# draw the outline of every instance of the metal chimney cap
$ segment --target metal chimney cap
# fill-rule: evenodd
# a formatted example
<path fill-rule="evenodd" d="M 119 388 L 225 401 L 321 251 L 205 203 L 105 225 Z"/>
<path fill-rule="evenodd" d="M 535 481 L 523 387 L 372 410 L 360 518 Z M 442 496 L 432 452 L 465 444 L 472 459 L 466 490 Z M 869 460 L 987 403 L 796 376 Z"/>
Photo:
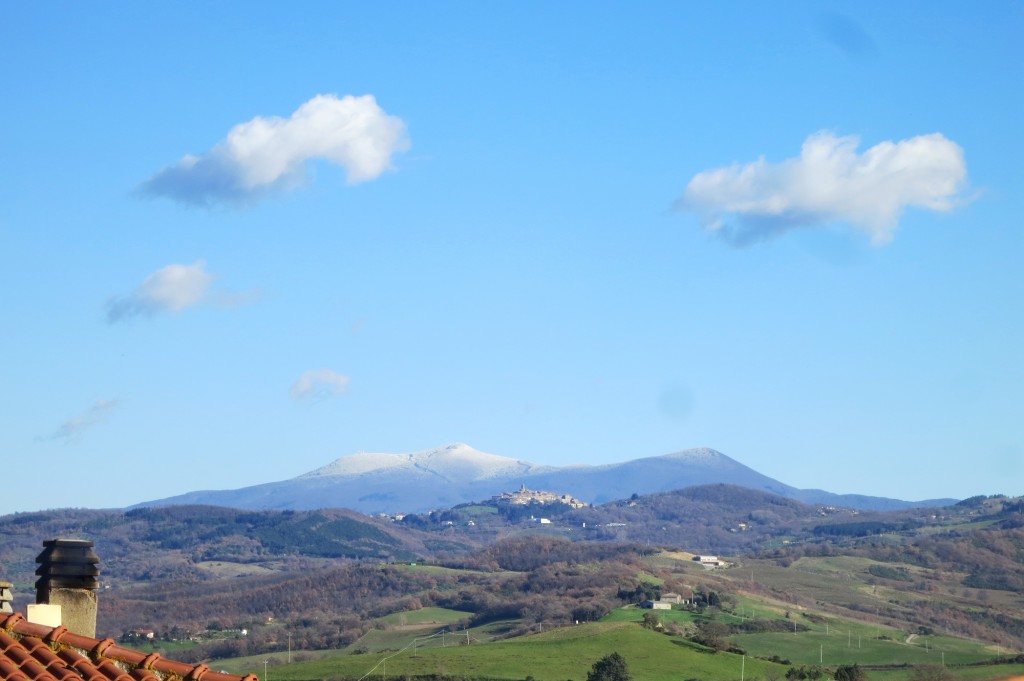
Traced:
<path fill-rule="evenodd" d="M 94 542 L 91 540 L 64 538 L 56 538 L 42 542 L 44 547 L 52 547 L 56 546 L 71 547 L 90 548 L 94 546 Z"/>
<path fill-rule="evenodd" d="M 43 542 L 44 548 L 36 558 L 36 562 L 45 565 L 60 564 L 97 564 L 101 561 L 92 548 L 94 544 L 91 540 L 71 539 L 51 539 Z"/>

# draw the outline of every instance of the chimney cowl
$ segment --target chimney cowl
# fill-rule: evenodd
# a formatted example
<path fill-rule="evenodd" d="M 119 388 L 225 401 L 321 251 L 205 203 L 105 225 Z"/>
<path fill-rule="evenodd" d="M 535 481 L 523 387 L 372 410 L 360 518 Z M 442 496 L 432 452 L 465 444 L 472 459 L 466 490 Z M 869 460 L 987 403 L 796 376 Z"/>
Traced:
<path fill-rule="evenodd" d="M 62 623 L 73 632 L 94 638 L 97 607 L 97 594 L 99 587 L 99 558 L 93 550 L 93 542 L 89 540 L 58 538 L 43 542 L 44 550 L 35 558 L 39 566 L 35 572 L 39 577 L 35 584 L 37 604 L 61 605 L 62 611 Z"/>
<path fill-rule="evenodd" d="M 7 614 L 13 613 L 13 608 L 12 604 L 13 600 L 12 591 L 13 584 L 5 581 L 0 581 L 0 613 Z"/>
<path fill-rule="evenodd" d="M 93 550 L 93 541 L 87 540 L 58 538 L 43 542 L 44 550 L 36 557 L 36 562 L 40 564 L 34 573 L 40 576 L 35 585 L 37 590 L 37 602 L 47 602 L 39 599 L 39 591 L 57 587 L 64 588 L 99 590 L 98 576 L 100 572 L 98 568 L 99 558 Z"/>

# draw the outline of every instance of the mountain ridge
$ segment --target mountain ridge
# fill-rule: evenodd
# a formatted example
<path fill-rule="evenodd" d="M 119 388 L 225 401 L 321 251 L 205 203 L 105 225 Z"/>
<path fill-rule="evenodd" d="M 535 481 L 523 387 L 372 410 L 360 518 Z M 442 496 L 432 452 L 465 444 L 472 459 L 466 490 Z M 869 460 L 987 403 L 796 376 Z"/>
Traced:
<path fill-rule="evenodd" d="M 547 466 L 477 450 L 464 443 L 453 443 L 439 447 L 401 454 L 363 452 L 341 457 L 323 466 L 290 479 L 231 490 L 202 490 L 140 503 L 133 507 L 206 504 L 248 509 L 286 509 L 347 508 L 364 513 L 419 513 L 484 499 L 524 486 L 569 494 L 588 503 L 598 504 L 639 494 L 664 492 L 704 484 L 723 483 L 768 492 L 812 504 L 846 506 L 868 510 L 881 510 L 944 505 L 957 501 L 952 499 L 909 501 L 855 494 L 842 495 L 815 489 L 798 489 L 760 473 L 714 449 L 701 447 L 617 463 L 597 465 Z"/>
<path fill-rule="evenodd" d="M 440 447 L 411 453 L 398 454 L 361 452 L 339 458 L 328 464 L 301 475 L 294 479 L 309 479 L 323 477 L 380 473 L 384 471 L 412 471 L 417 470 L 430 474 L 442 473 L 442 477 L 448 478 L 453 476 L 465 480 L 480 480 L 503 475 L 522 474 L 551 467 L 479 451 L 463 443 L 454 443 Z M 469 476 L 459 474 L 468 470 L 477 473 Z"/>

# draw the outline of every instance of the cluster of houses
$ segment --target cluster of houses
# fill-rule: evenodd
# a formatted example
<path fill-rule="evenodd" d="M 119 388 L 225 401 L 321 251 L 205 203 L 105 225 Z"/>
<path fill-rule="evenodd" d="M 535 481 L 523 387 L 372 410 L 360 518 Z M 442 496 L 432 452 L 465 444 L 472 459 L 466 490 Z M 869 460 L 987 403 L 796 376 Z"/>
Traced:
<path fill-rule="evenodd" d="M 589 505 L 567 494 L 561 494 L 545 491 L 531 490 L 522 485 L 516 492 L 505 492 L 494 496 L 490 499 L 497 503 L 503 503 L 517 505 L 528 505 L 532 503 L 546 504 L 551 503 L 559 503 L 567 505 L 575 509 L 587 507 Z"/>

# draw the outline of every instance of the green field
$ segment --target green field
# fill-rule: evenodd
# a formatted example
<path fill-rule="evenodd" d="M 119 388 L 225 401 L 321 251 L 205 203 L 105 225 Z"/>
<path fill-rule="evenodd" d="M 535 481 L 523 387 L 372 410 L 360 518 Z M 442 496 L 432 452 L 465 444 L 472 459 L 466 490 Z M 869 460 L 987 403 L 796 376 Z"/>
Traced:
<path fill-rule="evenodd" d="M 834 629 L 827 636 L 823 630 L 795 633 L 736 634 L 731 637 L 732 641 L 754 655 L 766 656 L 777 655 L 798 665 L 822 664 L 829 666 L 844 664 L 877 665 L 924 664 L 962 664 L 990 659 L 995 655 L 984 644 L 946 637 L 918 637 L 911 641 L 876 639 L 856 632 L 856 627 L 842 630 Z"/>
<path fill-rule="evenodd" d="M 641 608 L 637 606 L 628 606 L 614 610 L 600 620 L 604 622 L 638 622 L 642 621 L 644 614 L 653 612 L 662 623 L 675 622 L 681 625 L 705 618 L 691 611 L 681 610 L 658 610 L 654 611 Z"/>
<path fill-rule="evenodd" d="M 285 653 L 215 663 L 215 667 L 234 673 L 256 673 L 263 679 L 263 660 L 270 660 L 266 674 L 275 681 L 297 681 L 310 679 L 377 678 L 432 674 L 489 679 L 524 679 L 529 675 L 540 681 L 582 680 L 594 661 L 614 651 L 624 656 L 636 681 L 695 679 L 734 681 L 745 679 L 783 679 L 789 667 L 764 660 L 773 656 L 790 660 L 794 666 L 858 664 L 867 669 L 871 681 L 906 681 L 912 665 L 947 665 L 957 677 L 980 680 L 1005 678 L 1024 672 L 1024 665 L 961 666 L 991 659 L 995 653 L 983 643 L 943 636 L 912 636 L 883 627 L 815 614 L 811 619 L 793 611 L 791 619 L 809 627 L 807 631 L 731 635 L 730 640 L 747 652 L 746 657 L 723 652 L 713 653 L 684 639 L 645 629 L 637 624 L 649 611 L 631 605 L 612 612 L 600 622 L 559 628 L 519 638 L 502 640 L 499 635 L 517 622 L 494 622 L 485 626 L 452 632 L 450 626 L 469 614 L 435 607 L 395 614 L 377 620 L 382 628 L 374 629 L 343 651 L 324 651 L 299 657 L 313 658 L 286 664 Z M 744 597 L 736 609 L 782 620 L 784 609 L 775 602 Z M 681 610 L 655 611 L 661 623 L 675 622 L 684 628 L 707 616 Z M 738 615 L 720 614 L 724 624 L 743 621 Z"/>
<path fill-rule="evenodd" d="M 383 624 L 392 626 L 413 625 L 448 625 L 471 616 L 472 613 L 436 607 L 425 607 L 420 609 L 392 614 L 379 618 L 377 621 Z"/>
<path fill-rule="evenodd" d="M 496 679 L 524 679 L 529 675 L 540 681 L 583 680 L 594 661 L 616 650 L 625 657 L 631 672 L 638 681 L 674 681 L 691 678 L 714 679 L 739 679 L 742 670 L 749 678 L 762 677 L 771 670 L 777 676 L 784 674 L 784 666 L 724 653 L 712 654 L 682 640 L 650 631 L 629 622 L 605 622 L 566 627 L 524 637 L 489 643 L 360 655 L 336 655 L 313 661 L 268 668 L 270 679 L 285 681 L 340 678 L 379 678 L 418 674 L 437 674 Z M 263 673 L 261 660 L 252 659 L 237 666 L 224 663 L 216 666 L 235 673 Z"/>
<path fill-rule="evenodd" d="M 466 643 L 450 640 L 445 648 L 411 648 L 356 655 L 328 654 L 316 660 L 288 665 L 275 664 L 268 668 L 268 678 L 274 681 L 299 681 L 308 679 L 379 678 L 421 674 L 451 675 L 455 677 L 517 680 L 532 676 L 539 681 L 583 680 L 592 663 L 613 651 L 623 654 L 636 681 L 676 681 L 682 679 L 700 679 L 738 681 L 742 675 L 745 679 L 782 679 L 788 667 L 728 653 L 713 654 L 683 640 L 650 631 L 629 622 L 603 622 L 562 628 L 534 635 L 490 643 Z M 870 665 L 883 663 L 900 664 L 912 662 L 908 657 L 862 648 L 855 654 L 838 646 L 833 649 L 825 648 L 825 667 L 854 662 L 868 667 L 868 676 L 873 681 L 906 681 L 911 670 L 906 667 L 883 670 L 872 669 Z M 953 675 L 967 679 L 1000 679 L 1024 673 L 1024 664 L 970 667 L 950 666 Z M 263 678 L 261 657 L 217 666 L 236 673 L 256 673 Z M 938 664 L 939 658 L 928 658 L 922 646 L 920 658 L 912 663 Z M 880 641 L 894 649 L 912 649 L 916 647 Z M 797 664 L 817 664 L 817 659 L 808 659 Z M 831 662 L 826 658 L 831 651 L 837 659 Z"/>

